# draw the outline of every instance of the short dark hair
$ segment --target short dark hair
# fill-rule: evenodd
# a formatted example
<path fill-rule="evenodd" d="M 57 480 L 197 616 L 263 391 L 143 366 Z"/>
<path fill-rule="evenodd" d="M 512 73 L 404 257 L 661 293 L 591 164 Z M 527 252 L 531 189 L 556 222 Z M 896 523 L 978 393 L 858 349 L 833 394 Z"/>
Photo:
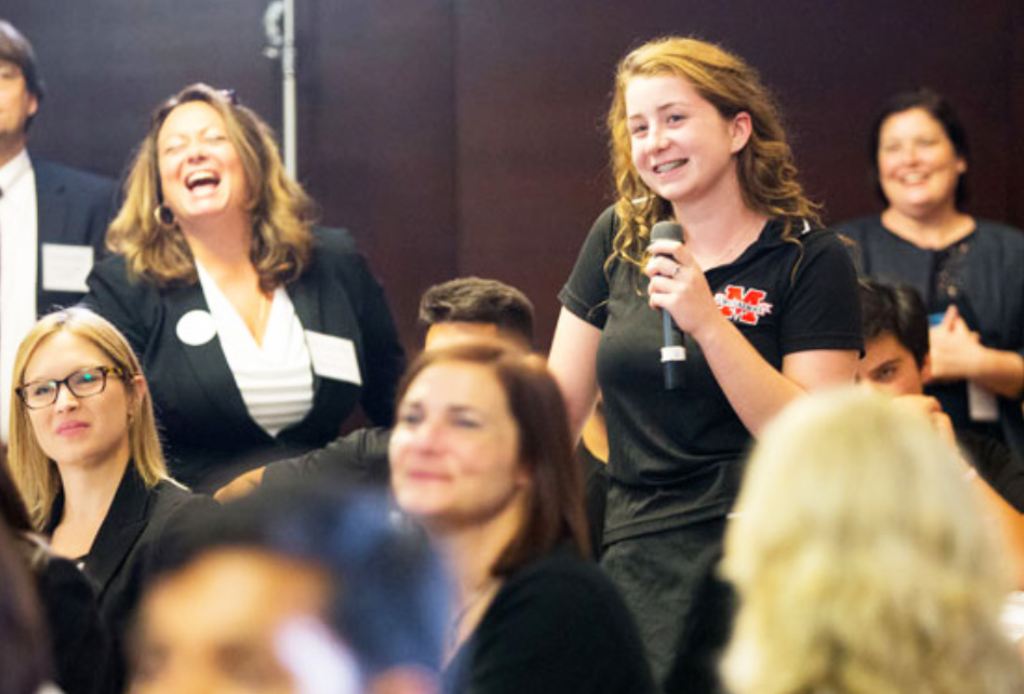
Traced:
<path fill-rule="evenodd" d="M 0 592 L 0 675 L 5 692 L 37 692 L 44 683 L 53 679 L 51 652 L 38 592 L 22 555 L 18 550 L 15 539 L 4 523 L 0 521 L 0 584 L 3 588 Z"/>
<path fill-rule="evenodd" d="M 876 193 L 883 202 L 888 202 L 881 187 L 878 165 L 878 152 L 880 140 L 880 133 L 884 123 L 890 116 L 914 109 L 922 109 L 931 115 L 942 127 L 952 144 L 957 155 L 966 162 L 969 160 L 969 150 L 966 130 L 961 120 L 949 102 L 937 92 L 927 87 L 897 94 L 885 102 L 872 123 L 868 155 L 872 180 Z M 962 209 L 968 198 L 967 170 L 959 175 L 955 192 L 955 202 L 957 209 Z"/>
<path fill-rule="evenodd" d="M 5 454 L 0 453 L 0 523 L 5 523 L 12 532 L 30 532 L 34 531 L 30 515 L 18 490 L 16 484 L 8 466 Z"/>
<path fill-rule="evenodd" d="M 178 537 L 154 562 L 152 570 L 161 576 L 179 571 L 207 553 L 223 549 L 248 548 L 314 567 L 328 574 L 332 589 L 324 621 L 352 650 L 363 674 L 371 677 L 396 666 L 417 665 L 438 671 L 444 648 L 445 626 L 449 617 L 449 579 L 441 561 L 419 529 L 396 515 L 384 493 L 344 490 L 330 484 L 301 482 L 263 489 L 224 506 L 219 512 L 187 522 Z"/>
<path fill-rule="evenodd" d="M 10 22 L 0 19 L 0 59 L 13 63 L 19 67 L 25 80 L 28 92 L 35 97 L 37 104 L 42 104 L 45 92 L 45 87 L 37 66 L 35 55 L 31 43 Z M 30 125 L 34 115 L 27 118 L 26 129 Z"/>
<path fill-rule="evenodd" d="M 463 362 L 487 367 L 501 384 L 518 431 L 519 445 L 518 460 L 531 475 L 525 521 L 496 561 L 491 573 L 498 576 L 507 575 L 566 541 L 573 543 L 584 556 L 590 551 L 583 501 L 582 472 L 574 457 L 566 407 L 562 393 L 542 358 L 507 340 L 472 338 L 423 352 L 412 364 L 399 385 L 398 398 L 400 402 L 413 382 L 426 369 L 442 363 Z"/>
<path fill-rule="evenodd" d="M 466 277 L 452 280 L 430 287 L 424 294 L 420 302 L 419 319 L 422 324 L 428 327 L 437 323 L 456 322 L 471 322 L 497 325 L 499 331 L 522 340 L 532 346 L 533 336 L 534 310 L 533 304 L 521 290 L 499 281 L 474 277 Z"/>
<path fill-rule="evenodd" d="M 906 285 L 899 284 L 893 285 L 867 279 L 860 279 L 860 288 L 863 338 L 865 342 L 891 334 L 899 344 L 911 352 L 919 368 L 923 367 L 929 348 L 929 323 L 923 301 L 917 291 Z"/>

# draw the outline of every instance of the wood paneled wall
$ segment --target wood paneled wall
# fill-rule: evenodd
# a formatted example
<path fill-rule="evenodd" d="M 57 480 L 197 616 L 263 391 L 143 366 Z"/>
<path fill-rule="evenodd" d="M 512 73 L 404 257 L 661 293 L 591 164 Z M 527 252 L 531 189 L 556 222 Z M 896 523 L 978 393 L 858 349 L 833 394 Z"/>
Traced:
<path fill-rule="evenodd" d="M 414 314 L 419 295 L 430 284 L 465 273 L 495 277 L 522 287 L 537 303 L 542 347 L 549 338 L 558 309 L 556 297 L 591 221 L 611 199 L 603 121 L 616 59 L 643 39 L 670 33 L 692 34 L 724 44 L 756 65 L 783 105 L 806 185 L 834 220 L 874 211 L 878 204 L 866 182 L 866 128 L 879 102 L 895 91 L 928 83 L 948 94 L 967 123 L 972 141 L 971 212 L 1024 226 L 1024 6 L 1017 0 L 984 0 L 979 3 L 925 0 L 728 0 L 716 3 L 672 0 L 299 0 L 299 176 L 320 203 L 326 224 L 350 227 L 385 284 L 407 346 L 419 343 Z M 162 99 L 193 80 L 231 88 L 276 126 L 280 123 L 279 66 L 263 57 L 262 3 L 251 0 L 50 0 L 15 3 L 1 11 L 33 41 L 50 91 L 30 138 L 33 152 L 117 177 L 146 128 L 149 113 Z"/>

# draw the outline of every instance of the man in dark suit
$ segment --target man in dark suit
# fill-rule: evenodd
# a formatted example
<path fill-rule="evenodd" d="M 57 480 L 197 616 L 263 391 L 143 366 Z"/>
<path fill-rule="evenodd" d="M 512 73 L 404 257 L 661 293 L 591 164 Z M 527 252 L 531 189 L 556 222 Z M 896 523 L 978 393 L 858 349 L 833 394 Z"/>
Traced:
<path fill-rule="evenodd" d="M 56 307 L 76 304 L 86 291 L 85 281 L 95 258 L 102 253 L 106 227 L 116 211 L 117 187 L 113 180 L 30 157 L 26 148 L 28 131 L 42 101 L 45 92 L 31 44 L 9 23 L 0 19 L 0 307 L 0 393 L 10 393 L 13 361 L 19 342 L 38 317 Z M 7 439 L 7 398 L 0 398 L 0 438 Z"/>

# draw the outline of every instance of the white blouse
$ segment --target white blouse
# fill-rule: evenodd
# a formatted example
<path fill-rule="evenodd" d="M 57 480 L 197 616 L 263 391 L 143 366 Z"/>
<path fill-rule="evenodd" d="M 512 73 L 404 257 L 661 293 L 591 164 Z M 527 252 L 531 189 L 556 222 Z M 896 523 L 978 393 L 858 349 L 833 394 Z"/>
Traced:
<path fill-rule="evenodd" d="M 249 414 L 255 422 L 274 437 L 283 429 L 302 420 L 312 407 L 313 395 L 313 376 L 310 356 L 305 339 L 304 330 L 286 290 L 278 286 L 273 296 L 262 345 L 258 344 L 239 314 L 206 270 L 197 261 L 196 265 L 202 290 L 214 321 L 227 362 Z"/>

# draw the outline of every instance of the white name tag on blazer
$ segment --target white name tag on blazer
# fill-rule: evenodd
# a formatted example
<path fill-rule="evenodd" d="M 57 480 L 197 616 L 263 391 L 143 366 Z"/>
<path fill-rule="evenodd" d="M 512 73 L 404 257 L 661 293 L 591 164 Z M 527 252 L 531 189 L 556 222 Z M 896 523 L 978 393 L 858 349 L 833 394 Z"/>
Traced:
<path fill-rule="evenodd" d="M 361 373 L 354 343 L 348 339 L 307 330 L 305 334 L 314 373 L 321 377 L 362 385 Z"/>
<path fill-rule="evenodd" d="M 42 247 L 42 286 L 44 290 L 53 291 L 88 292 L 86 280 L 92 269 L 94 260 L 94 249 L 90 246 L 69 245 L 44 243 Z"/>

